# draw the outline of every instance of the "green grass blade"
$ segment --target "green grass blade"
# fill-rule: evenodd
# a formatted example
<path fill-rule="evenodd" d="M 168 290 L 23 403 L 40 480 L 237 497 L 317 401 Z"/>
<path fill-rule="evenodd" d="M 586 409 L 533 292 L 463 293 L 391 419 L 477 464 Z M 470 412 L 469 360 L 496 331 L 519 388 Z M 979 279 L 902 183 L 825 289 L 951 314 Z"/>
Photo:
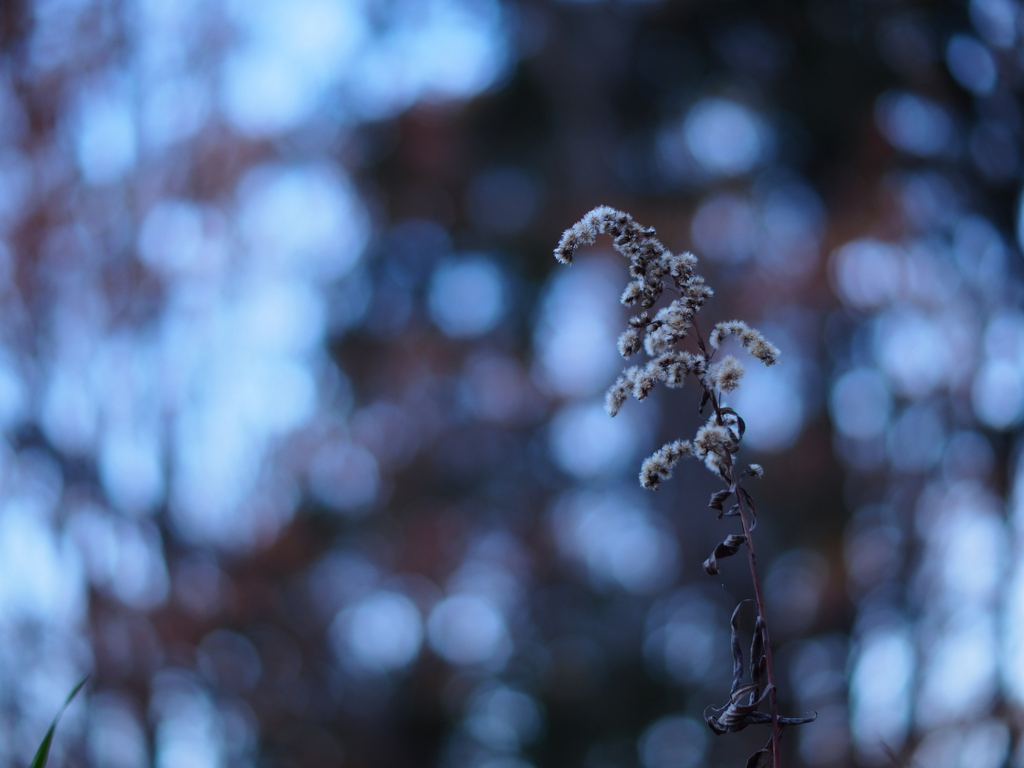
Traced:
<path fill-rule="evenodd" d="M 29 768 L 45 768 L 56 727 L 61 716 L 71 702 L 88 680 L 88 676 L 80 681 L 71 692 L 52 723 L 39 747 Z"/>

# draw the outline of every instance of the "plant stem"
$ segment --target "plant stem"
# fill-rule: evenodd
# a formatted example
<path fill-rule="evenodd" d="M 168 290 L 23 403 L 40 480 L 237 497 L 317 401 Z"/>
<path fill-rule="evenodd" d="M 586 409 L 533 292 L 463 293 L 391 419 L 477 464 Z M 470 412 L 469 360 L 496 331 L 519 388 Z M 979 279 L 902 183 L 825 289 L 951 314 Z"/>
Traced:
<path fill-rule="evenodd" d="M 755 549 L 751 529 L 752 513 L 748 509 L 743 495 L 740 491 L 740 485 L 731 454 L 726 452 L 725 459 L 731 490 L 737 501 L 748 554 L 749 565 L 754 589 L 757 614 L 760 619 L 765 661 L 765 671 L 769 690 L 768 694 L 771 719 L 771 734 L 770 745 L 772 760 L 772 768 L 782 768 L 781 753 L 781 731 L 778 712 L 776 687 L 770 638 L 761 584 L 757 567 Z M 708 395 L 719 424 L 725 426 L 721 405 L 714 389 L 710 388 L 701 380 L 702 387 Z M 694 329 L 699 348 L 710 361 L 712 355 L 708 355 L 703 338 L 694 323 Z"/>
<path fill-rule="evenodd" d="M 751 516 L 748 511 L 743 496 L 739 491 L 739 484 L 735 477 L 735 471 L 729 456 L 728 461 L 734 491 L 739 508 L 743 531 L 745 536 L 751 575 L 753 583 L 757 613 L 760 618 L 765 658 L 765 668 L 769 691 L 769 704 L 772 727 L 771 742 L 772 768 L 781 768 L 781 746 L 780 741 L 781 733 L 778 715 L 777 698 L 771 645 L 761 585 L 756 564 L 756 555 L 750 527 Z"/>

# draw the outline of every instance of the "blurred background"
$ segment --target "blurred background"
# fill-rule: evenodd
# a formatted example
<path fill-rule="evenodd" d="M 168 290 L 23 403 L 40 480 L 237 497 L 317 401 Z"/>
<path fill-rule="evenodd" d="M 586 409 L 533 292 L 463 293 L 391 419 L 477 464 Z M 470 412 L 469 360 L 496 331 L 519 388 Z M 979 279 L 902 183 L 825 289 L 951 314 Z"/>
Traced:
<path fill-rule="evenodd" d="M 749 424 L 743 459 L 761 462 L 758 544 L 785 712 L 819 717 L 786 737 L 787 766 L 903 765 L 996 768 L 1024 765 L 1024 475 L 1018 431 L 1024 414 L 1024 213 L 1021 209 L 1024 12 L 1018 0 L 919 3 L 899 0 L 4 0 L 0 23 L 0 766 L 25 766 L 66 694 L 85 673 L 90 684 L 61 722 L 51 764 L 79 767 L 676 768 L 743 765 L 768 732 L 713 737 L 701 712 L 728 699 L 728 614 L 752 590 L 742 558 L 708 578 L 699 564 L 734 526 L 705 508 L 715 478 L 693 462 L 655 494 L 637 486 L 639 462 L 666 440 L 690 436 L 700 421 L 693 387 L 630 403 L 611 421 L 601 403 L 622 364 L 614 345 L 627 315 L 617 302 L 628 273 L 605 239 L 564 269 L 550 255 L 562 231 L 598 203 L 628 210 L 674 250 L 693 250 L 716 293 L 701 322 L 745 318 L 784 351 L 780 366 L 750 369 L 732 403 Z"/>

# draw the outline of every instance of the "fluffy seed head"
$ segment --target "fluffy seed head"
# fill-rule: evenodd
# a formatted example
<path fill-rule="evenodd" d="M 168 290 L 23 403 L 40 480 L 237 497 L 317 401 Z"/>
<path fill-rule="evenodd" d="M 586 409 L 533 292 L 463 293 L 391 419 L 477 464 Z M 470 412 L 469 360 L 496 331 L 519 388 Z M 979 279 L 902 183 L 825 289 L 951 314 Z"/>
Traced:
<path fill-rule="evenodd" d="M 642 346 L 642 341 L 639 332 L 633 328 L 627 328 L 620 336 L 618 340 L 618 351 L 622 357 L 627 358 L 631 356 L 640 350 Z"/>
<path fill-rule="evenodd" d="M 730 408 L 723 408 L 718 396 L 736 390 L 745 369 L 733 356 L 727 356 L 711 366 L 708 353 L 702 345 L 700 355 L 678 350 L 675 346 L 694 333 L 694 317 L 714 293 L 694 271 L 698 260 L 690 253 L 672 254 L 656 237 L 655 229 L 639 225 L 630 215 L 606 206 L 596 207 L 564 233 L 554 254 L 559 261 L 569 265 L 578 246 L 592 244 L 600 233 L 610 236 L 615 249 L 629 260 L 629 281 L 621 297 L 621 304 L 651 309 L 668 286 L 675 298 L 655 312 L 643 312 L 630 319 L 627 329 L 618 338 L 618 351 L 628 358 L 643 348 L 652 359 L 647 364 L 628 367 L 606 393 L 605 408 L 611 416 L 616 415 L 630 395 L 642 400 L 649 396 L 658 381 L 671 388 L 681 387 L 689 373 L 698 378 L 705 391 L 704 405 L 712 398 L 715 412 L 691 441 L 668 443 L 645 461 L 639 477 L 642 485 L 653 489 L 670 476 L 673 465 L 684 455 L 697 455 L 710 469 L 723 477 L 730 476 L 731 456 L 739 450 L 742 423 Z M 779 350 L 754 329 L 738 319 L 716 324 L 706 340 L 715 351 L 727 337 L 733 336 L 749 354 L 769 366 L 778 361 Z M 746 473 L 759 475 L 760 467 L 752 466 Z"/>
<path fill-rule="evenodd" d="M 769 366 L 776 363 L 781 352 L 756 330 L 751 328 L 740 319 L 720 323 L 716 325 L 709 337 L 709 342 L 713 348 L 717 349 L 725 338 L 731 335 L 736 337 L 742 346 L 754 357 L 762 361 L 765 365 Z"/>
<path fill-rule="evenodd" d="M 711 384 L 722 392 L 730 392 L 738 388 L 740 380 L 745 371 L 742 366 L 733 356 L 727 356 L 721 361 L 712 366 L 708 373 Z"/>
<path fill-rule="evenodd" d="M 642 368 L 636 367 L 629 370 L 633 372 L 629 377 L 633 385 L 632 392 L 634 396 L 637 400 L 642 400 L 649 396 L 655 385 L 656 379 L 646 367 Z"/>
<path fill-rule="evenodd" d="M 624 376 L 619 376 L 615 383 L 610 387 L 606 393 L 605 400 L 605 408 L 610 417 L 614 417 L 619 411 L 626 400 L 632 388 L 631 382 Z"/>
<path fill-rule="evenodd" d="M 673 467 L 681 458 L 693 455 L 693 446 L 689 441 L 679 440 L 666 444 L 644 461 L 640 473 L 640 482 L 643 487 L 657 490 L 662 481 L 667 480 L 671 475 Z"/>

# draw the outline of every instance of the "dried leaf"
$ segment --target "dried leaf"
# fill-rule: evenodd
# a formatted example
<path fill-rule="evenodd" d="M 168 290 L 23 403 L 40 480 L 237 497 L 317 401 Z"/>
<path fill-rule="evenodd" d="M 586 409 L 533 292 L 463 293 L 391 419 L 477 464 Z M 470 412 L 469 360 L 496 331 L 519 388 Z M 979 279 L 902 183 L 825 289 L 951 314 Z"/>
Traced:
<path fill-rule="evenodd" d="M 739 614 L 745 604 L 755 602 L 748 599 L 737 604 L 730 619 L 730 635 L 733 660 L 733 674 L 729 702 L 722 708 L 707 707 L 704 712 L 705 721 L 716 735 L 739 731 L 750 725 L 772 723 L 771 714 L 757 710 L 770 694 L 772 686 L 767 684 L 762 691 L 761 684 L 765 667 L 764 620 L 759 614 L 756 618 L 751 645 L 751 673 L 753 682 L 743 684 L 744 659 L 739 634 Z M 781 726 L 805 724 L 816 719 L 816 712 L 801 718 L 777 717 Z"/>
<path fill-rule="evenodd" d="M 766 660 L 764 652 L 764 621 L 762 616 L 758 615 L 755 621 L 755 625 L 752 633 L 752 637 L 750 653 L 750 677 L 753 682 L 760 684 L 766 669 Z"/>
<path fill-rule="evenodd" d="M 722 516 L 723 502 L 732 495 L 732 490 L 728 489 L 715 492 L 711 497 L 708 507 L 717 510 L 720 514 L 718 515 L 719 519 Z"/>
<path fill-rule="evenodd" d="M 752 496 L 747 490 L 740 486 L 737 486 L 737 495 L 742 498 L 743 501 L 749 510 L 751 515 L 750 530 L 753 531 L 756 527 L 757 522 L 756 505 Z"/>
<path fill-rule="evenodd" d="M 746 537 L 741 534 L 730 534 L 721 543 L 717 545 L 710 557 L 704 561 L 703 566 L 704 570 L 710 575 L 717 575 L 718 569 L 717 559 L 727 557 L 736 553 L 741 545 L 746 542 Z"/>
<path fill-rule="evenodd" d="M 794 717 L 783 717 L 781 715 L 778 719 L 780 726 L 799 725 L 813 722 L 816 718 L 817 714 L 812 712 L 812 715 L 798 718 Z M 771 715 L 766 712 L 755 711 L 748 715 L 746 725 L 758 725 L 771 723 Z"/>
<path fill-rule="evenodd" d="M 745 422 L 736 412 L 732 407 L 723 407 L 720 412 L 730 414 L 735 417 L 739 428 L 739 436 L 741 440 L 745 432 Z"/>
<path fill-rule="evenodd" d="M 712 707 L 707 708 L 704 713 L 705 719 L 711 729 L 718 735 L 728 732 L 737 732 L 744 729 L 748 725 L 759 721 L 759 718 L 751 719 L 752 714 L 763 715 L 755 711 L 764 700 L 772 686 L 767 687 L 756 700 L 750 701 L 750 694 L 758 687 L 755 683 L 740 687 L 732 693 L 729 704 L 719 710 Z M 713 716 L 708 714 L 709 710 L 720 714 Z M 744 697 L 748 698 L 748 703 L 741 703 Z"/>
<path fill-rule="evenodd" d="M 734 694 L 741 686 L 743 674 L 743 664 L 742 647 L 739 638 L 739 613 L 744 604 L 752 602 L 748 599 L 739 602 L 734 609 L 730 620 L 731 632 L 731 647 L 733 659 L 733 677 L 730 691 L 730 695 Z"/>
<path fill-rule="evenodd" d="M 816 719 L 818 713 L 814 712 L 811 715 L 802 717 L 779 717 L 778 721 L 782 726 L 791 725 L 800 725 L 812 722 Z M 770 723 L 770 715 L 768 720 Z"/>
<path fill-rule="evenodd" d="M 771 752 L 767 749 L 763 749 L 749 756 L 746 766 L 746 768 L 765 768 L 771 763 Z"/>
<path fill-rule="evenodd" d="M 701 415 L 711 396 L 709 391 L 705 389 L 702 394 L 702 396 L 698 410 L 698 414 Z"/>

